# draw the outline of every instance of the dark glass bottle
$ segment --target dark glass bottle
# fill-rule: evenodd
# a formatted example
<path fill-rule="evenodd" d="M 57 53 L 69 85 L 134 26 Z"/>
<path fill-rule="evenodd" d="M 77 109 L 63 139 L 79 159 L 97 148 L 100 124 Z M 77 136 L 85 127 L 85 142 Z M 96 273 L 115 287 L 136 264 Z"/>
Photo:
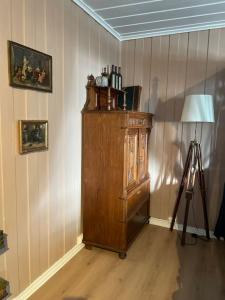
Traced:
<path fill-rule="evenodd" d="M 122 80 L 121 67 L 119 67 L 118 70 L 118 89 L 121 90 L 122 90 Z"/>
<path fill-rule="evenodd" d="M 113 88 L 115 88 L 116 84 L 116 77 L 115 68 L 113 64 L 112 66 L 110 76 L 110 86 Z"/>
<path fill-rule="evenodd" d="M 107 65 L 106 70 L 106 72 L 108 80 L 108 86 L 110 86 L 110 69 L 109 65 Z"/>
<path fill-rule="evenodd" d="M 118 83 L 118 77 L 117 66 L 115 66 L 115 88 L 118 89 L 118 85 L 119 81 Z"/>

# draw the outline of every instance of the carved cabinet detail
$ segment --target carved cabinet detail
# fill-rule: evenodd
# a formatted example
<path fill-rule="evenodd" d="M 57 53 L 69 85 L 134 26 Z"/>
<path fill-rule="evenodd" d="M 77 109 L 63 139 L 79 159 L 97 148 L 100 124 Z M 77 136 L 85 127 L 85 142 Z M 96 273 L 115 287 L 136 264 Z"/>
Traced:
<path fill-rule="evenodd" d="M 128 163 L 127 170 L 127 177 L 128 187 L 131 187 L 137 184 L 138 180 L 138 130 L 136 129 L 130 129 L 128 133 L 128 148 L 127 159 Z"/>
<path fill-rule="evenodd" d="M 141 181 L 148 177 L 148 142 L 149 130 L 147 129 L 139 129 L 139 157 L 138 161 L 139 169 L 139 180 Z"/>

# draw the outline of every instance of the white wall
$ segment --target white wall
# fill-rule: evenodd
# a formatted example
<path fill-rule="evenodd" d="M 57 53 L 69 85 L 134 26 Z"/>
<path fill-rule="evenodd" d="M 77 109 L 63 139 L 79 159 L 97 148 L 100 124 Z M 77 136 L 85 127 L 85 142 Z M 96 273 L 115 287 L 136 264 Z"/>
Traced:
<path fill-rule="evenodd" d="M 64 254 L 75 245 L 77 236 L 82 232 L 81 221 L 80 179 L 81 175 L 81 112 L 86 96 L 85 86 L 88 73 L 99 74 L 102 66 L 113 63 L 120 64 L 120 43 L 69 0 L 1 0 L 0 5 L 0 186 L 0 226 L 8 235 L 9 250 L 5 254 L 0 256 L 0 275 L 10 281 L 13 297 L 20 292 Z M 185 92 L 206 92 L 215 94 L 217 122 L 215 126 L 199 126 L 197 131 L 198 137 L 202 139 L 204 162 L 207 172 L 207 182 L 209 201 L 210 225 L 214 227 L 221 199 L 224 177 L 224 109 L 225 29 L 220 29 L 130 41 L 122 43 L 122 63 L 124 79 L 127 85 L 139 84 L 143 86 L 141 108 L 146 111 L 151 110 L 156 111 L 155 124 L 151 138 L 151 153 L 150 170 L 152 183 L 151 216 L 166 219 L 171 215 L 189 140 L 193 137 L 194 127 L 180 124 L 179 118 Z M 53 56 L 53 90 L 52 94 L 9 87 L 7 40 L 12 40 Z M 17 123 L 18 119 L 49 119 L 49 151 L 30 154 L 22 156 L 18 154 L 18 138 Z M 197 220 L 201 226 L 201 206 L 197 204 Z"/>
<path fill-rule="evenodd" d="M 77 236 L 81 233 L 80 196 L 81 161 L 81 112 L 86 96 L 85 88 L 87 75 L 91 73 L 95 75 L 99 74 L 102 66 L 113 63 L 118 64 L 120 59 L 120 43 L 69 0 L 1 0 L 0 5 L 0 160 L 0 226 L 8 235 L 8 243 L 9 249 L 5 254 L 0 256 L 0 275 L 10 281 L 11 290 L 14 296 L 21 291 L 65 253 L 75 245 Z M 53 94 L 14 88 L 9 86 L 7 40 L 11 40 L 52 55 L 53 59 Z M 18 119 L 49 119 L 49 151 L 30 154 L 22 156 L 18 154 L 18 138 L 17 123 Z"/>
<path fill-rule="evenodd" d="M 216 120 L 215 124 L 197 124 L 197 139 L 201 142 L 203 162 L 205 170 L 207 198 L 210 227 L 214 229 L 222 199 L 225 170 L 225 140 L 224 136 L 225 126 L 225 28 L 148 38 L 128 41 L 122 43 L 122 66 L 125 85 L 142 85 L 141 111 L 149 111 L 154 113 L 154 124 L 151 136 L 150 149 L 151 203 L 151 209 L 150 216 L 167 220 L 172 214 L 180 182 L 190 140 L 195 138 L 195 124 L 182 124 L 180 120 L 185 94 L 210 94 L 214 96 L 215 116 Z M 190 225 L 202 228 L 204 226 L 202 206 L 199 192 L 197 188 L 194 199 L 191 204 L 189 219 Z M 186 205 L 181 205 L 178 215 L 178 222 L 183 223 L 183 212 Z M 185 198 L 181 202 L 185 204 Z"/>

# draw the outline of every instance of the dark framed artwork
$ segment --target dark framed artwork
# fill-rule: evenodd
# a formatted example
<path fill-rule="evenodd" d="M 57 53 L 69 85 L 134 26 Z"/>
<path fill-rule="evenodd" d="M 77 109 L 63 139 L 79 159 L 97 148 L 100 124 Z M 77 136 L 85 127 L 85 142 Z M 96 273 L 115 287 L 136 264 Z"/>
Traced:
<path fill-rule="evenodd" d="M 9 282 L 4 279 L 0 277 L 0 299 L 6 299 L 6 297 L 10 295 L 9 288 Z"/>
<path fill-rule="evenodd" d="M 28 89 L 33 89 L 46 92 L 52 92 L 52 58 L 51 56 L 30 48 L 12 41 L 8 41 L 9 63 L 9 74 L 10 86 Z"/>
<path fill-rule="evenodd" d="M 140 102 L 142 87 L 140 86 L 131 86 L 127 87 L 124 87 L 123 90 L 125 91 L 126 95 L 126 110 L 131 111 L 139 111 L 140 106 Z M 123 95 L 119 95 L 118 100 L 118 105 L 120 109 L 123 109 L 124 99 L 123 100 Z"/>
<path fill-rule="evenodd" d="M 0 255 L 4 253 L 4 252 L 8 250 L 7 237 L 7 235 L 2 231 L 4 230 L 0 230 Z"/>
<path fill-rule="evenodd" d="M 44 120 L 20 120 L 19 123 L 19 150 L 20 154 L 24 154 L 32 152 L 48 150 L 48 121 Z"/>

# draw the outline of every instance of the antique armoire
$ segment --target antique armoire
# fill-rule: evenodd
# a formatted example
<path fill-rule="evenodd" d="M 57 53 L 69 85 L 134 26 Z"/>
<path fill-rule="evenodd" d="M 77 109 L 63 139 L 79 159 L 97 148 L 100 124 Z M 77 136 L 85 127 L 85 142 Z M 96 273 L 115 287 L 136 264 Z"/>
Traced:
<path fill-rule="evenodd" d="M 130 245 L 140 231 L 144 224 L 149 222 L 150 181 L 148 170 L 148 149 L 150 133 L 152 126 L 152 114 L 122 110 L 113 107 L 99 105 L 99 101 L 105 97 L 107 103 L 107 88 L 103 90 L 103 95 L 99 96 L 99 88 L 93 87 L 87 87 L 87 101 L 82 112 L 82 195 L 83 217 L 83 241 L 88 249 L 95 246 L 118 252 L 120 258 L 125 258 L 127 250 Z M 116 96 L 116 91 L 111 89 L 112 98 Z"/>

